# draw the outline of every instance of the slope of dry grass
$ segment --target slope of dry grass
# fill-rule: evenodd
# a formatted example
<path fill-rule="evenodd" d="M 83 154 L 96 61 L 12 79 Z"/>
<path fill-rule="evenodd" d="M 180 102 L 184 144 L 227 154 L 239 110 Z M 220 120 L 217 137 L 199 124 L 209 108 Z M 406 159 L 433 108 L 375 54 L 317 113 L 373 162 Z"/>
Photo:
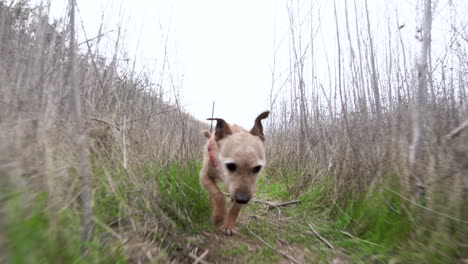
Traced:
<path fill-rule="evenodd" d="M 2 260 L 6 258 L 19 263 L 40 259 L 65 263 L 80 258 L 80 243 L 79 234 L 81 219 L 80 199 L 81 185 L 78 175 L 77 153 L 74 139 L 71 91 L 66 83 L 68 72 L 70 39 L 68 23 L 63 20 L 50 21 L 43 7 L 32 7 L 25 1 L 19 1 L 10 6 L 2 1 L 0 7 L 0 154 L 2 217 L 2 244 Z M 81 110 L 84 121 L 85 141 L 89 154 L 88 166 L 91 177 L 94 235 L 90 245 L 85 245 L 91 250 L 83 262 L 113 262 L 117 259 L 134 258 L 133 253 L 123 258 L 120 252 L 134 252 L 136 259 L 148 257 L 140 252 L 143 246 L 156 258 L 161 251 L 160 244 L 149 238 L 148 230 L 167 229 L 175 219 L 161 213 L 161 197 L 155 176 L 179 161 L 194 160 L 198 155 L 203 138 L 198 132 L 206 126 L 182 111 L 181 106 L 168 104 L 163 91 L 174 89 L 163 82 L 155 83 L 144 73 L 136 73 L 120 56 L 120 48 L 116 45 L 114 58 L 106 59 L 97 52 L 100 39 L 95 39 L 87 49 L 81 49 L 77 56 L 74 75 L 81 96 L 82 106 Z"/>

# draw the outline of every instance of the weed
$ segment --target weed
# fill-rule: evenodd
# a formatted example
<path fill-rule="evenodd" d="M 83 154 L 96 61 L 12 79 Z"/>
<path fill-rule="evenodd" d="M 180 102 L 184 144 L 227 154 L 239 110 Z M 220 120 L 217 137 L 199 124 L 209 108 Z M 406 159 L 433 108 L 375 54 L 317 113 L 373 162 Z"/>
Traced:
<path fill-rule="evenodd" d="M 180 164 L 171 164 L 164 170 L 154 171 L 154 178 L 158 183 L 162 207 L 170 216 L 183 230 L 191 233 L 195 233 L 202 228 L 210 226 L 210 217 L 211 211 L 208 194 L 202 188 L 199 182 L 199 178 L 198 173 L 200 169 L 200 164 L 196 162 L 189 162 L 181 167 Z"/>

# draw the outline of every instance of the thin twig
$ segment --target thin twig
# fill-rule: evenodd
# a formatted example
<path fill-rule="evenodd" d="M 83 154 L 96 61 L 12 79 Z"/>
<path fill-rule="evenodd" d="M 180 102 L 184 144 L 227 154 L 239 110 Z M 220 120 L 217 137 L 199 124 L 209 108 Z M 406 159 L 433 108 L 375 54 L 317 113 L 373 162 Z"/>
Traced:
<path fill-rule="evenodd" d="M 94 216 L 92 216 L 92 218 L 93 222 L 97 224 L 99 226 L 105 230 L 110 234 L 117 239 L 122 243 L 125 243 L 126 241 L 126 239 L 124 238 L 107 225 Z"/>
<path fill-rule="evenodd" d="M 180 106 L 175 108 L 163 111 L 154 113 L 141 117 L 126 121 L 126 123 L 130 123 L 138 121 L 149 118 L 153 116 L 170 112 L 178 110 L 181 108 L 185 107 L 186 105 L 182 106 Z"/>
<path fill-rule="evenodd" d="M 252 231 L 247 227 L 245 227 L 247 231 L 251 233 L 253 235 L 260 241 L 265 245 L 287 259 L 291 262 L 294 263 L 301 263 L 289 255 L 275 248 L 259 236 Z"/>
<path fill-rule="evenodd" d="M 290 205 L 295 204 L 301 203 L 301 201 L 299 200 L 295 200 L 287 202 L 286 202 L 273 205 L 275 207 L 281 207 Z"/>
<path fill-rule="evenodd" d="M 349 233 L 345 231 L 340 230 L 340 232 L 346 235 L 351 238 L 356 239 L 369 244 L 381 247 L 381 245 L 371 242 L 367 240 L 362 239 L 358 237 L 354 236 Z"/>
<path fill-rule="evenodd" d="M 193 264 L 202 263 L 202 264 L 206 264 L 210 263 L 202 259 L 209 253 L 207 252 L 209 252 L 207 248 L 204 253 L 201 254 L 203 255 L 197 256 L 195 254 L 191 253 L 189 253 L 189 257 L 190 257 L 195 260 L 194 261 Z"/>
<path fill-rule="evenodd" d="M 123 161 L 123 165 L 124 169 L 127 169 L 127 159 L 126 142 L 126 116 L 125 114 L 123 118 L 122 129 L 122 149 Z"/>
<path fill-rule="evenodd" d="M 90 120 L 101 122 L 113 127 L 119 131 L 122 129 L 118 126 L 108 121 L 102 119 L 91 117 Z"/>
<path fill-rule="evenodd" d="M 102 119 L 91 117 L 90 120 L 101 122 L 106 124 L 118 130 L 119 131 L 123 130 L 118 126 L 108 121 Z M 125 134 L 128 135 L 130 139 L 132 139 L 136 144 L 141 145 L 138 140 L 137 140 L 128 132 Z"/>
<path fill-rule="evenodd" d="M 387 191 L 388 190 L 404 199 L 404 200 L 408 201 L 413 204 L 421 208 L 439 215 L 442 216 L 449 218 L 453 220 L 462 222 L 468 224 L 468 221 L 461 219 L 455 217 L 444 213 L 439 212 L 424 206 L 406 197 L 395 191 L 388 188 L 384 187 Z"/>
<path fill-rule="evenodd" d="M 212 113 L 211 118 L 214 118 L 214 111 L 215 105 L 215 101 L 213 101 L 212 109 Z M 213 120 L 211 120 L 210 127 L 210 133 L 212 133 Z"/>
<path fill-rule="evenodd" d="M 101 77 L 100 72 L 96 63 L 95 58 L 91 56 L 91 62 L 93 67 L 95 71 L 96 76 L 101 89 L 104 90 L 104 84 Z M 86 39 L 88 39 L 87 36 L 83 20 L 81 16 L 81 12 L 76 4 L 76 0 L 75 1 L 75 5 L 79 14 L 80 14 L 81 28 L 82 26 L 83 33 Z M 85 41 L 86 45 L 88 49 L 89 54 L 93 54 L 92 51 L 91 46 L 88 41 Z M 82 44 L 78 44 L 78 46 L 80 45 Z"/>
<path fill-rule="evenodd" d="M 105 35 L 109 33 L 111 33 L 115 31 L 116 30 L 110 30 L 106 32 L 100 34 L 95 37 L 91 38 L 77 44 L 78 46 L 82 46 L 81 45 L 89 42 L 104 36 Z"/>
<path fill-rule="evenodd" d="M 329 242 L 322 236 L 321 236 L 313 225 L 314 224 L 309 223 L 309 226 L 312 230 L 315 235 L 330 248 L 334 250 L 335 249 L 333 245 Z"/>
<path fill-rule="evenodd" d="M 449 133 L 445 136 L 443 137 L 447 140 L 451 139 L 459 135 L 462 131 L 463 130 L 468 127 L 468 120 L 465 120 L 464 122 L 454 129 Z"/>
<path fill-rule="evenodd" d="M 253 199 L 252 201 L 257 203 L 264 204 L 270 206 L 270 208 L 277 208 L 286 206 L 296 204 L 301 202 L 302 201 L 296 200 L 291 201 L 287 202 L 281 203 L 278 204 L 266 201 L 259 200 L 257 199 Z"/>
<path fill-rule="evenodd" d="M 279 204 L 267 201 L 260 200 L 256 199 L 252 199 L 252 202 L 254 202 L 270 206 L 270 207 L 275 208 L 282 207 L 290 205 L 299 203 L 301 202 L 300 200 L 296 200 L 280 203 Z M 225 196 L 230 197 L 230 194 L 228 193 L 223 193 Z"/>

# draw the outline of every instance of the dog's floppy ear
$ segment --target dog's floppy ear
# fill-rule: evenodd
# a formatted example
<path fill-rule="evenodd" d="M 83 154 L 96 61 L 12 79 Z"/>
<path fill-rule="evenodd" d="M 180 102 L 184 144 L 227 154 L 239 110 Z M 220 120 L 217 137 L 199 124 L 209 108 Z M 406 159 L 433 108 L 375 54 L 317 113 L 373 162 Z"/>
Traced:
<path fill-rule="evenodd" d="M 261 121 L 262 120 L 268 117 L 270 112 L 268 111 L 266 111 L 262 113 L 255 119 L 255 123 L 253 127 L 250 131 L 251 134 L 260 137 L 261 141 L 265 141 L 265 137 L 263 133 L 263 127 Z"/>
<path fill-rule="evenodd" d="M 232 132 L 227 122 L 220 118 L 209 118 L 206 120 L 215 120 L 217 121 L 215 129 L 215 140 L 218 141 L 226 137 L 231 134 L 232 134 Z"/>

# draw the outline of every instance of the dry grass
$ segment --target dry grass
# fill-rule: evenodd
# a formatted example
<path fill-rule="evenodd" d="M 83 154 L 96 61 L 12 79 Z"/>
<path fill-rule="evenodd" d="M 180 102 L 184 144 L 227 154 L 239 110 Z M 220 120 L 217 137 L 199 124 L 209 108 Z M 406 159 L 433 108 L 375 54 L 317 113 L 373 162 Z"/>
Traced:
<path fill-rule="evenodd" d="M 161 246 L 150 239 L 148 234 L 138 234 L 137 230 L 146 230 L 150 224 L 152 230 L 172 225 L 172 220 L 160 211 L 159 187 L 152 177 L 160 170 L 178 161 L 191 161 L 198 157 L 203 138 L 198 133 L 207 126 L 181 111 L 181 105 L 173 105 L 166 103 L 174 98 L 165 97 L 164 91 L 178 89 L 162 78 L 157 83 L 145 73 L 136 72 L 121 57 L 117 38 L 113 58 L 107 59 L 99 54 L 100 37 L 92 40 L 84 51 L 82 45 L 76 57 L 72 74 L 81 98 L 81 114 L 83 121 L 84 144 L 89 151 L 90 158 L 87 165 L 90 169 L 94 209 L 93 215 L 99 217 L 94 222 L 95 230 L 111 231 L 113 218 L 124 217 L 131 230 L 117 230 L 109 234 L 125 245 L 125 251 L 134 252 L 136 248 L 146 248 L 149 255 L 143 254 L 141 259 L 158 258 L 153 249 Z M 72 86 L 66 84 L 70 62 L 70 28 L 67 20 L 50 20 L 43 7 L 32 7 L 25 1 L 19 1 L 10 6 L 2 0 L 0 7 L 0 162 L 3 207 L 2 212 L 10 222 L 1 225 L 11 225 L 16 220 L 5 213 L 9 207 L 28 215 L 34 206 L 44 207 L 51 215 L 38 218 L 36 223 L 44 223 L 46 229 L 62 229 L 61 223 L 50 227 L 50 220 L 65 213 L 78 217 L 80 213 L 79 198 L 82 186 L 77 173 L 82 166 L 77 163 L 75 119 L 72 103 Z M 115 214 L 100 214 L 104 206 L 117 206 Z M 47 193 L 44 203 L 34 205 L 38 193 Z M 143 177 L 140 173 L 142 167 L 149 164 L 154 169 Z M 9 202 L 18 194 L 22 194 L 19 208 Z M 100 238 L 95 236 L 92 243 L 106 241 L 111 238 Z M 63 230 L 52 230 L 57 238 Z M 60 247 L 60 242 L 51 237 L 52 242 Z M 11 243 L 7 249 L 14 252 Z M 7 251 L 2 257 L 9 256 Z"/>
<path fill-rule="evenodd" d="M 405 39 L 389 25 L 385 38 L 386 42 L 380 42 L 378 50 L 374 45 L 367 3 L 346 3 L 344 8 L 334 7 L 338 50 L 328 67 L 330 79 L 313 78 L 303 72 L 314 72 L 324 68 L 308 48 L 321 43 L 313 34 L 319 30 L 320 24 L 314 24 L 314 11 L 305 16 L 300 10 L 307 10 L 308 6 L 301 6 L 301 2 L 290 1 L 289 5 L 290 23 L 290 75 L 274 77 L 273 94 L 282 89 L 285 82 L 289 85 L 283 97 L 272 99 L 273 119 L 270 124 L 271 138 L 269 142 L 270 173 L 279 177 L 292 177 L 282 174 L 288 166 L 297 173 L 291 191 L 298 196 L 331 177 L 331 189 L 326 199 L 330 203 L 346 206 L 373 190 L 386 186 L 412 202 L 407 205 L 418 223 L 413 228 L 414 233 L 427 235 L 427 241 L 414 235 L 415 240 L 425 241 L 428 248 L 443 244 L 458 248 L 458 254 L 466 257 L 468 202 L 468 158 L 468 130 L 461 133 L 457 138 L 447 139 L 446 135 L 453 129 L 468 119 L 466 46 L 466 22 L 458 22 L 455 3 L 449 4 L 451 17 L 437 27 L 446 26 L 446 32 L 452 32 L 450 42 L 437 52 L 441 57 L 428 56 L 428 83 L 420 83 L 428 100 L 415 105 L 418 75 L 417 66 L 408 64 L 407 60 L 420 51 L 411 49 L 410 40 Z M 409 159 L 414 123 L 418 122 L 411 113 L 419 111 L 421 142 L 416 169 L 412 168 Z M 346 15 L 344 19 L 338 20 L 337 13 Z M 331 89 L 322 87 L 328 82 Z M 368 18 L 364 22 L 359 17 Z"/>

